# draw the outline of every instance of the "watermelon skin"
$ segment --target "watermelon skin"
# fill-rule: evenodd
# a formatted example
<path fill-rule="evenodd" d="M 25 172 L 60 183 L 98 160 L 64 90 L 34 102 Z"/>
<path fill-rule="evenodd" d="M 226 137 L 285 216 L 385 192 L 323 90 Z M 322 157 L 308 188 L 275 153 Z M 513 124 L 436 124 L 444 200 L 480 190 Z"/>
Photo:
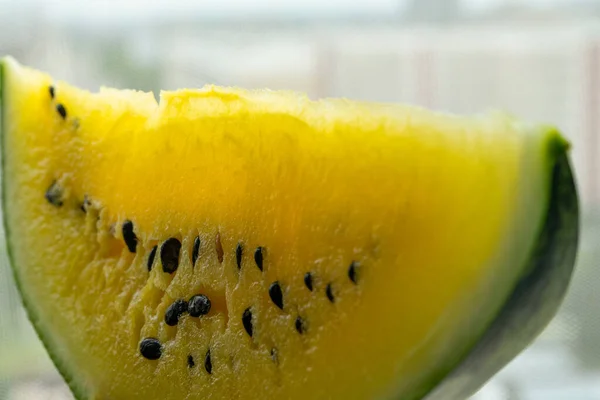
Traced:
<path fill-rule="evenodd" d="M 554 315 L 566 291 L 573 269 L 578 237 L 579 214 L 576 189 L 565 148 L 559 146 L 549 197 L 550 201 L 543 229 L 537 240 L 529 266 L 524 269 L 526 273 L 519 281 L 513 292 L 489 327 L 469 352 L 458 359 L 454 367 L 405 399 L 427 399 L 431 400 L 454 399 L 462 399 L 472 394 L 478 389 L 496 372 L 529 344 L 539 333 Z M 54 352 L 55 347 L 44 333 L 44 329 L 37 324 L 38 318 L 29 305 L 30 301 L 20 285 L 18 275 L 15 270 L 15 277 L 31 320 L 50 355 L 72 390 L 76 398 L 81 399 L 90 398 L 85 390 L 71 373 L 72 369 L 66 367 L 61 361 L 61 357 Z M 2 94 L 2 68 L 0 68 L 0 99 Z M 14 263 L 10 246 L 7 247 L 13 267 Z M 8 237 L 10 233 L 5 219 L 5 229 Z M 0 114 L 0 122 L 5 120 Z M 6 199 L 2 207 L 6 207 Z"/>
<path fill-rule="evenodd" d="M 476 393 L 487 381 L 527 347 L 542 331 L 556 314 L 568 289 L 574 270 L 579 238 L 580 224 L 578 195 L 570 163 L 566 154 L 560 154 L 553 169 L 551 200 L 543 230 L 538 239 L 529 267 L 529 272 L 523 276 L 495 320 L 471 350 L 441 382 L 425 396 L 426 400 L 464 399 Z"/>

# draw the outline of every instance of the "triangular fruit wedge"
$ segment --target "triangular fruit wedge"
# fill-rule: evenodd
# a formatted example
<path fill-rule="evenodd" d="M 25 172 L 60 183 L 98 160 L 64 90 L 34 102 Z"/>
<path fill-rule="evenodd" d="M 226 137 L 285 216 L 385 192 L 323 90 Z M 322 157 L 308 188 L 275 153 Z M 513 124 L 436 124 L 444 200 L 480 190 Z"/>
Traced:
<path fill-rule="evenodd" d="M 5 58 L 1 62 L 2 157 L 4 222 L 12 266 L 30 318 L 55 363 L 79 399 L 423 399 L 464 399 L 524 348 L 552 318 L 564 294 L 573 268 L 578 232 L 578 204 L 564 138 L 552 127 L 525 123 L 501 113 L 462 117 L 402 105 L 362 103 L 339 99 L 315 101 L 291 92 L 253 91 L 215 87 L 161 93 L 159 103 L 151 93 L 105 89 L 89 93 Z"/>

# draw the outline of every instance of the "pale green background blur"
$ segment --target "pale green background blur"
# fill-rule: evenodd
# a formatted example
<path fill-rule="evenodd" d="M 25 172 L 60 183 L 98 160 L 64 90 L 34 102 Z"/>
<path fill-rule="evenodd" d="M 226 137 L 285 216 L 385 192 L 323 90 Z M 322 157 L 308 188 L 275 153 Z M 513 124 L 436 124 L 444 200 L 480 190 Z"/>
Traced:
<path fill-rule="evenodd" d="M 344 96 L 368 100 L 409 102 L 447 111 L 466 113 L 501 107 L 526 119 L 556 123 L 574 145 L 573 156 L 583 201 L 583 233 L 577 270 L 569 296 L 557 318 L 533 346 L 498 375 L 476 396 L 476 400 L 600 400 L 600 220 L 596 212 L 600 197 L 600 1 L 504 0 L 174 0 L 66 1 L 0 0 L 0 54 L 11 54 L 23 63 L 49 71 L 57 77 L 93 90 L 101 84 L 149 90 L 198 87 L 208 83 L 306 91 L 311 97 Z M 2 240 L 0 270 L 0 400 L 71 399 L 27 321 L 7 266 Z"/>

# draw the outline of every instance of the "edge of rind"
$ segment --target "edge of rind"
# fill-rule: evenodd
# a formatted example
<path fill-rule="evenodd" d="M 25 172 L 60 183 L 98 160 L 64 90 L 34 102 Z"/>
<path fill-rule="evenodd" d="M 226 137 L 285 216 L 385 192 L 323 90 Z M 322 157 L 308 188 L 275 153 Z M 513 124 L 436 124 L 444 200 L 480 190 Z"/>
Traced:
<path fill-rule="evenodd" d="M 1 198 L 2 224 L 5 234 L 7 256 L 14 280 L 19 293 L 28 318 L 32 324 L 37 335 L 41 341 L 49 356 L 58 371 L 65 381 L 76 400 L 86 400 L 88 397 L 82 388 L 77 382 L 59 355 L 52 350 L 51 341 L 46 335 L 33 308 L 29 306 L 28 296 L 23 290 L 14 260 L 11 243 L 11 233 L 5 215 L 7 215 L 6 183 L 5 154 L 5 129 L 6 117 L 5 119 L 6 91 L 5 83 L 6 75 L 6 67 L 10 57 L 2 57 L 0 60 L 0 160 Z"/>
<path fill-rule="evenodd" d="M 511 360 L 527 347 L 542 331 L 556 314 L 569 286 L 574 268 L 579 235 L 579 207 L 577 191 L 567 152 L 569 146 L 566 141 L 553 138 L 550 151 L 552 178 L 550 189 L 550 201 L 541 233 L 539 235 L 525 271 L 500 311 L 481 337 L 452 371 L 432 387 L 424 397 L 427 400 L 462 400 L 472 395 Z"/>

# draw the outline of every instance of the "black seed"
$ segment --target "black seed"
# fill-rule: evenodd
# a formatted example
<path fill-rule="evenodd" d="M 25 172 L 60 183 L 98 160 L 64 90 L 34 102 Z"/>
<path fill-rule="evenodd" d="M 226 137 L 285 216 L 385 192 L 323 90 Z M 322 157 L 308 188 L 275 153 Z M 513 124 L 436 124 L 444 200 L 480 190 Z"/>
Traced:
<path fill-rule="evenodd" d="M 305 332 L 305 328 L 303 319 L 302 318 L 298 316 L 296 319 L 295 323 L 295 327 L 298 332 L 298 333 L 302 334 Z"/>
<path fill-rule="evenodd" d="M 53 181 L 46 191 L 45 196 L 46 200 L 51 204 L 57 207 L 62 207 L 63 203 L 62 199 L 63 193 L 61 188 L 56 181 Z"/>
<path fill-rule="evenodd" d="M 277 348 L 272 348 L 270 352 L 271 358 L 275 363 L 278 363 L 278 352 Z"/>
<path fill-rule="evenodd" d="M 198 294 L 200 295 L 195 295 L 191 297 L 188 303 L 188 311 L 191 317 L 199 317 L 208 314 L 211 308 L 211 303 L 208 297 L 202 294 Z"/>
<path fill-rule="evenodd" d="M 238 243 L 235 250 L 236 260 L 237 265 L 238 269 L 241 269 L 242 255 L 243 250 L 242 245 L 241 243 Z"/>
<path fill-rule="evenodd" d="M 210 349 L 206 353 L 204 365 L 207 372 L 210 374 L 212 373 L 212 365 Z"/>
<path fill-rule="evenodd" d="M 173 273 L 177 270 L 179 263 L 179 258 L 181 247 L 181 242 L 176 238 L 169 238 L 161 245 L 160 255 L 163 271 L 167 273 Z"/>
<path fill-rule="evenodd" d="M 197 258 L 198 258 L 200 246 L 200 239 L 197 235 L 194 241 L 192 255 L 192 266 L 195 266 Z"/>
<path fill-rule="evenodd" d="M 219 263 L 222 263 L 224 254 L 222 244 L 221 245 L 220 233 L 217 233 L 216 237 L 215 238 L 215 247 Z"/>
<path fill-rule="evenodd" d="M 131 253 L 135 253 L 137 245 L 138 239 L 134 232 L 134 228 L 133 224 L 130 220 L 126 220 L 122 227 L 123 238 L 128 248 Z"/>
<path fill-rule="evenodd" d="M 170 326 L 174 326 L 178 323 L 180 318 L 188 309 L 188 303 L 184 300 L 178 299 L 169 306 L 166 311 L 165 316 L 165 323 Z"/>
<path fill-rule="evenodd" d="M 162 345 L 157 339 L 153 338 L 144 338 L 140 343 L 139 348 L 141 355 L 147 359 L 151 360 L 155 360 L 160 358 L 162 354 Z"/>
<path fill-rule="evenodd" d="M 259 246 L 260 247 L 257 247 L 254 253 L 254 259 L 257 266 L 262 272 L 263 268 L 263 248 Z"/>
<path fill-rule="evenodd" d="M 91 205 L 91 201 L 90 201 L 88 196 L 84 194 L 84 198 L 80 208 L 84 213 L 87 213 L 88 210 Z"/>
<path fill-rule="evenodd" d="M 149 255 L 147 262 L 147 268 L 149 272 L 152 270 L 153 265 L 156 254 L 157 248 L 156 244 L 152 249 Z"/>
<path fill-rule="evenodd" d="M 247 308 L 244 312 L 242 316 L 242 319 L 243 325 L 248 335 L 252 337 L 253 333 L 252 318 L 252 313 L 250 308 Z"/>
<path fill-rule="evenodd" d="M 63 104 L 60 104 L 60 103 L 56 105 L 56 109 L 57 111 L 63 119 L 66 119 L 67 115 L 67 111 Z"/>
<path fill-rule="evenodd" d="M 274 304 L 278 306 L 281 309 L 283 309 L 283 295 L 281 287 L 278 281 L 275 281 L 270 285 L 269 290 L 269 295 Z"/>
<path fill-rule="evenodd" d="M 50 85 L 48 89 L 49 91 L 50 96 L 53 100 L 55 96 L 55 90 L 54 86 Z"/>
<path fill-rule="evenodd" d="M 333 303 L 335 301 L 332 289 L 332 283 L 329 283 L 326 287 L 326 295 L 330 302 Z"/>
<path fill-rule="evenodd" d="M 195 365 L 194 359 L 192 355 L 191 354 L 187 356 L 187 364 L 189 368 L 193 368 Z"/>
<path fill-rule="evenodd" d="M 307 288 L 311 291 L 313 291 L 313 281 L 312 274 L 309 272 L 307 272 L 304 276 L 304 282 Z"/>
<path fill-rule="evenodd" d="M 348 276 L 353 283 L 357 284 L 357 277 L 359 266 L 360 266 L 358 262 L 354 261 L 353 260 L 348 269 Z"/>

